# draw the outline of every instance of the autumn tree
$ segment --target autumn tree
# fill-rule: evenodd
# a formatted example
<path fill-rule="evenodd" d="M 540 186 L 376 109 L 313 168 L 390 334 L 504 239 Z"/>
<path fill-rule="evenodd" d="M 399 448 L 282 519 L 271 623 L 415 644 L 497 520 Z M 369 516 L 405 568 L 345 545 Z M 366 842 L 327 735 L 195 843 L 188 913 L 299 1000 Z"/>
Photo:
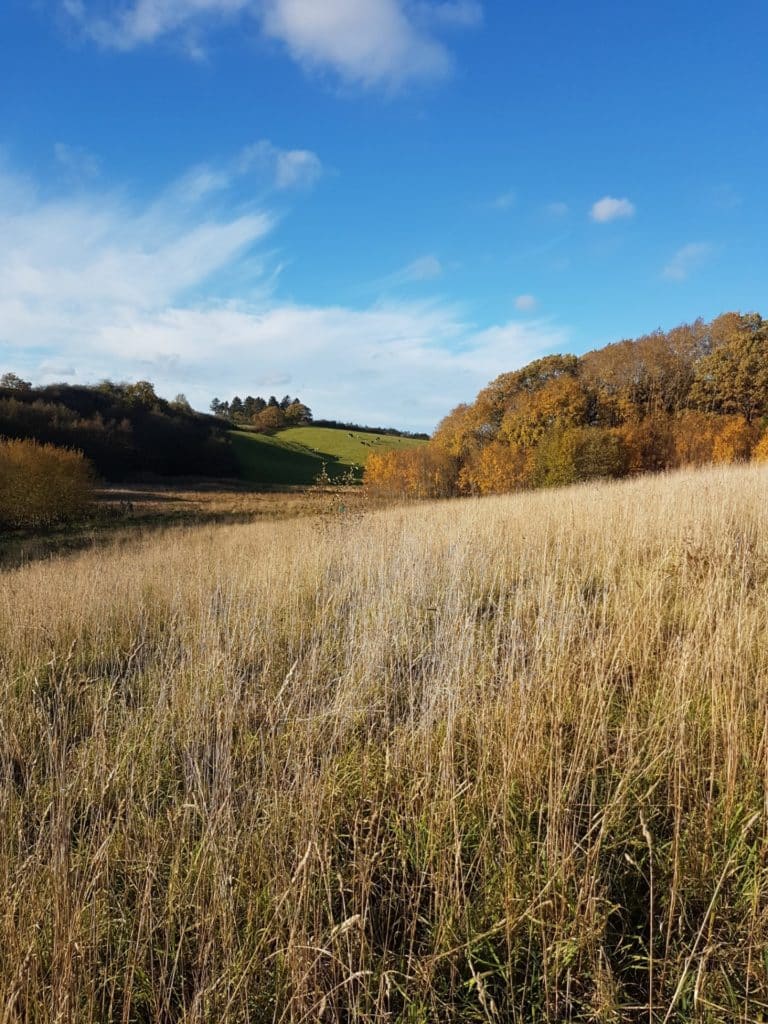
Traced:
<path fill-rule="evenodd" d="M 287 424 L 294 425 L 305 423 L 311 423 L 312 417 L 312 413 L 310 408 L 297 399 L 289 404 L 285 410 L 285 417 Z"/>
<path fill-rule="evenodd" d="M 543 440 L 536 450 L 534 480 L 539 486 L 559 486 L 592 479 L 620 477 L 627 473 L 628 459 L 626 447 L 619 432 L 610 428 L 576 427 L 552 430 Z"/>
<path fill-rule="evenodd" d="M 534 361 L 517 371 L 500 375 L 478 394 L 474 407 L 478 434 L 490 437 L 495 436 L 506 413 L 512 405 L 515 398 L 523 394 L 536 391 L 552 381 L 564 376 L 574 377 L 578 374 L 579 364 L 577 357 L 569 355 L 550 355 Z"/>
<path fill-rule="evenodd" d="M 731 417 L 721 417 L 719 427 L 714 440 L 712 455 L 714 462 L 729 463 L 748 461 L 759 436 L 759 429 L 753 424 L 748 423 L 742 415 Z"/>
<path fill-rule="evenodd" d="M 457 473 L 457 461 L 445 452 L 428 445 L 420 446 L 399 451 L 393 450 L 371 453 L 365 466 L 364 483 L 370 492 L 380 497 L 421 499 L 449 497 L 456 493 Z"/>
<path fill-rule="evenodd" d="M 469 454 L 477 449 L 482 441 L 478 415 L 474 405 L 462 404 L 458 406 L 441 421 L 433 434 L 432 443 L 437 447 L 456 458 L 467 458 Z"/>
<path fill-rule="evenodd" d="M 282 409 L 277 405 L 269 405 L 255 416 L 252 422 L 258 431 L 265 433 L 272 433 L 285 427 L 286 425 L 286 416 Z"/>
<path fill-rule="evenodd" d="M 511 444 L 496 440 L 481 449 L 473 462 L 465 467 L 459 479 L 460 489 L 483 495 L 505 493 L 520 489 L 530 484 L 532 476 L 533 462 L 533 451 L 519 444 Z"/>
<path fill-rule="evenodd" d="M 511 401 L 499 428 L 498 438 L 509 443 L 524 446 L 532 446 L 538 443 L 545 433 L 556 426 L 572 427 L 585 425 L 588 419 L 590 399 L 581 381 L 574 376 L 561 374 L 550 378 L 538 388 L 518 392 Z"/>
<path fill-rule="evenodd" d="M 691 396 L 694 405 L 706 411 L 741 415 L 748 424 L 768 413 L 768 324 L 757 313 L 739 316 L 738 321 L 729 320 L 725 340 L 709 355 L 701 359 L 697 365 Z"/>
<path fill-rule="evenodd" d="M 84 512 L 92 499 L 94 478 L 91 465 L 81 452 L 31 440 L 16 440 L 0 439 L 0 526 L 12 528 L 41 528 L 75 519 Z"/>
<path fill-rule="evenodd" d="M 766 430 L 760 438 L 753 450 L 752 457 L 755 461 L 763 463 L 768 463 L 768 430 Z"/>
<path fill-rule="evenodd" d="M 678 467 L 707 465 L 713 461 L 713 451 L 719 425 L 717 416 L 697 410 L 686 410 L 672 422 L 672 443 L 673 453 L 671 465 Z"/>
<path fill-rule="evenodd" d="M 672 464 L 674 456 L 674 437 L 671 417 L 661 411 L 641 419 L 633 418 L 616 428 L 623 441 L 627 456 L 627 472 L 634 473 L 664 470 Z"/>

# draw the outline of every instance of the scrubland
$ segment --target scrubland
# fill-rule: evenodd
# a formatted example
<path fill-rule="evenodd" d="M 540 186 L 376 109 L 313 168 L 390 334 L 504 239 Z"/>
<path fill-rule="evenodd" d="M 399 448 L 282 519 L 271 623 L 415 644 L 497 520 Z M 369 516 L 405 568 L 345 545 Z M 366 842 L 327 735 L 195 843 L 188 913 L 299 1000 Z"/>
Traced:
<path fill-rule="evenodd" d="M 3 1024 L 350 1022 L 764 1021 L 768 1012 L 768 526 L 768 469 L 733 467 L 519 495 L 399 507 L 360 515 L 190 529 L 6 572 L 0 578 L 0 1018 Z"/>

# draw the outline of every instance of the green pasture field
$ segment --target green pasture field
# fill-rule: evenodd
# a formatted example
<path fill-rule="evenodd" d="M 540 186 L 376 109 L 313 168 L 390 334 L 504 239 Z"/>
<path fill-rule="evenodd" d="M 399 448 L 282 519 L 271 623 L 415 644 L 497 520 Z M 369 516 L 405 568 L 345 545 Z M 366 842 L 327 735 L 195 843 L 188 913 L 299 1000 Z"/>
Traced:
<path fill-rule="evenodd" d="M 285 429 L 272 436 L 243 430 L 232 431 L 231 435 L 242 477 L 250 482 L 287 485 L 305 485 L 314 483 L 325 465 L 329 478 L 338 478 L 353 470 L 358 479 L 362 479 L 362 472 L 370 454 L 393 449 L 403 449 L 425 443 L 418 439 L 342 429 L 304 426 Z"/>

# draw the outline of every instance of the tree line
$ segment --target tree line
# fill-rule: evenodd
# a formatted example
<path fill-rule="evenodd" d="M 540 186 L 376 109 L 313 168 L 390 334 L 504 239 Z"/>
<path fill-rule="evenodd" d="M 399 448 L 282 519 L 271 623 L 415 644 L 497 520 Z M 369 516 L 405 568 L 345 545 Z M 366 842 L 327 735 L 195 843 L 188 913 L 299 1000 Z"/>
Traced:
<path fill-rule="evenodd" d="M 228 402 L 215 397 L 210 404 L 211 413 L 237 426 L 250 427 L 261 433 L 273 433 L 278 430 L 297 425 L 312 425 L 325 428 L 428 440 L 429 434 L 411 432 L 390 427 L 373 427 L 352 422 L 329 419 L 315 419 L 310 408 L 298 398 L 286 395 L 279 401 L 274 395 L 266 399 L 249 395 L 244 398 L 236 395 Z"/>
<path fill-rule="evenodd" d="M 427 445 L 404 451 L 374 453 L 368 461 L 365 479 L 370 488 L 385 494 L 418 497 L 440 497 L 465 494 L 489 494 L 717 462 L 768 459 L 768 323 L 758 314 L 729 312 L 707 323 L 700 319 L 667 332 L 659 330 L 637 339 L 622 340 L 582 356 L 551 355 L 496 378 L 469 404 L 461 404 L 443 419 Z"/>
<path fill-rule="evenodd" d="M 312 410 L 299 399 L 286 394 L 279 402 L 274 395 L 266 399 L 249 395 L 243 399 L 236 394 L 230 401 L 224 401 L 214 398 L 209 406 L 214 415 L 236 425 L 253 427 L 257 431 L 263 433 L 272 433 L 286 427 L 312 423 Z"/>
<path fill-rule="evenodd" d="M 16 440 L 34 439 L 42 443 L 81 451 L 93 464 L 99 475 L 109 480 L 120 480 L 148 473 L 165 476 L 196 475 L 225 477 L 237 475 L 237 466 L 227 434 L 227 425 L 220 418 L 195 412 L 182 394 L 170 402 L 158 396 L 151 382 L 117 383 L 108 380 L 94 386 L 59 384 L 36 387 L 11 372 L 0 376 L 0 437 Z"/>

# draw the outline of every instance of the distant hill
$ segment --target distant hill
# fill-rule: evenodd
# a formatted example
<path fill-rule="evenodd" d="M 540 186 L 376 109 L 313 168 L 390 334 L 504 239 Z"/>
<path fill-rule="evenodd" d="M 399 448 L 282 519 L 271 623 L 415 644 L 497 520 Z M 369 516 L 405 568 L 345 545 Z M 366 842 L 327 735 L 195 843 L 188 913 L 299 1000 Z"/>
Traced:
<path fill-rule="evenodd" d="M 217 477 L 233 477 L 237 471 L 226 424 L 217 417 L 194 412 L 182 394 L 170 402 L 158 396 L 150 382 L 142 381 L 130 384 L 118 384 L 107 381 L 95 386 L 75 386 L 61 383 L 36 388 L 12 374 L 5 374 L 0 379 L 0 438 L 29 439 L 82 451 L 93 463 L 98 473 L 108 480 L 123 480 L 150 474 L 161 476 L 191 475 Z"/>
<path fill-rule="evenodd" d="M 244 430 L 235 430 L 230 433 L 241 476 L 250 482 L 283 485 L 304 485 L 314 483 L 325 463 L 327 473 L 332 479 L 341 477 L 352 469 L 358 479 L 362 479 L 362 472 L 371 453 L 403 450 L 424 444 L 423 440 L 406 436 L 307 425 L 288 428 L 271 436 Z"/>

